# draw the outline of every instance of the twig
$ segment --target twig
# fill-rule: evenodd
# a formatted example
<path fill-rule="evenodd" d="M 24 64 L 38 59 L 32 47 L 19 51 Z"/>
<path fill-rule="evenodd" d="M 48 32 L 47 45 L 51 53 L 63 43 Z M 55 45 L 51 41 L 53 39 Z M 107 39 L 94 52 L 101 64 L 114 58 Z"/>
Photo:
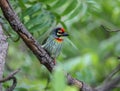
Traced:
<path fill-rule="evenodd" d="M 7 77 L 0 80 L 0 83 L 2 83 L 11 79 L 11 77 L 12 77 L 20 71 L 20 69 L 18 69 L 16 70 L 7 76 Z"/>
<path fill-rule="evenodd" d="M 13 76 L 16 74 L 21 70 L 19 69 L 16 70 L 10 74 L 6 77 L 0 80 L 0 83 L 7 82 L 5 81 L 13 80 L 13 82 L 12 86 L 7 89 L 6 91 L 13 91 L 16 86 L 17 82 L 16 78 Z"/>
<path fill-rule="evenodd" d="M 112 74 L 109 74 L 105 80 L 104 79 L 103 84 L 99 85 L 101 86 L 96 87 L 96 90 L 99 91 L 110 91 L 114 88 L 116 88 L 116 87 L 120 82 L 120 76 L 115 77 L 117 78 L 112 79 L 114 75 L 120 71 L 120 64 L 114 69 L 113 70 L 111 73 Z"/>
<path fill-rule="evenodd" d="M 120 71 L 120 64 L 107 76 L 107 77 L 104 81 L 104 83 L 108 83 L 112 78 L 114 75 Z"/>
<path fill-rule="evenodd" d="M 119 32 L 120 30 L 112 30 L 109 28 L 103 25 L 99 26 L 104 30 L 110 32 Z"/>
<path fill-rule="evenodd" d="M 16 86 L 17 82 L 17 80 L 14 76 L 12 77 L 8 80 L 13 80 L 13 82 L 12 86 L 7 89 L 6 91 L 13 91 Z"/>
<path fill-rule="evenodd" d="M 114 87 L 115 89 L 115 85 L 116 87 L 120 82 L 120 76 L 117 77 L 111 80 L 107 83 L 102 84 L 102 85 L 97 88 L 97 91 L 111 91 Z"/>

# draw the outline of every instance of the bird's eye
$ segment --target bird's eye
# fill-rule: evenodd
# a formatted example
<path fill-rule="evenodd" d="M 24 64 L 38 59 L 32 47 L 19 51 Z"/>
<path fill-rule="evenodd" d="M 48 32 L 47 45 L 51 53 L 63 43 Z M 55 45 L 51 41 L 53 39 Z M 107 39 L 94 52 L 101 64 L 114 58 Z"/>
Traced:
<path fill-rule="evenodd" d="M 64 32 L 61 30 L 59 30 L 58 33 L 62 34 Z"/>
<path fill-rule="evenodd" d="M 57 36 L 61 36 L 63 33 L 63 31 L 59 30 L 57 32 Z"/>

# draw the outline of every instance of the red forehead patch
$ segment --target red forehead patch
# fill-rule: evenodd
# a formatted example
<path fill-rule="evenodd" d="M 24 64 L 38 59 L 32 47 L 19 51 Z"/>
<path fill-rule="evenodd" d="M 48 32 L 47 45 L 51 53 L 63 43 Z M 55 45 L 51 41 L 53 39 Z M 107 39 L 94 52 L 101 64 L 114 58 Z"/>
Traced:
<path fill-rule="evenodd" d="M 61 31 L 64 32 L 65 32 L 64 28 L 61 28 Z"/>

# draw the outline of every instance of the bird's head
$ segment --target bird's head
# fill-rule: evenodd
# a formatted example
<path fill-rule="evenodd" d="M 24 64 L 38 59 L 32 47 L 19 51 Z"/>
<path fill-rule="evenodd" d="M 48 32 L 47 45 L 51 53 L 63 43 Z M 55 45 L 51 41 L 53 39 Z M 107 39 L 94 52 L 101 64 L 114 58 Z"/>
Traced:
<path fill-rule="evenodd" d="M 60 28 L 55 28 L 52 33 L 53 36 L 55 37 L 56 41 L 61 42 L 63 41 L 63 37 L 69 36 L 68 35 L 67 31 L 66 33 L 64 29 L 65 28 L 62 28 L 58 27 Z"/>

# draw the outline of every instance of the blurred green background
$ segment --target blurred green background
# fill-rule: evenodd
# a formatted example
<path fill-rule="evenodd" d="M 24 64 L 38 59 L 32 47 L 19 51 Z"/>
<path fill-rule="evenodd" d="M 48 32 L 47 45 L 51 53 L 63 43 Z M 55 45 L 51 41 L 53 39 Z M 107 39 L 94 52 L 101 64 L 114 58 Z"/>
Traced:
<path fill-rule="evenodd" d="M 0 21 L 4 22 L 4 27 L 5 33 L 9 32 L 12 38 L 8 38 L 9 45 L 8 54 L 6 62 L 5 70 L 4 75 L 6 76 L 12 71 L 18 68 L 21 68 L 21 71 L 16 75 L 18 82 L 17 86 L 14 91 L 77 91 L 77 88 L 68 86 L 65 83 L 65 79 L 63 75 L 63 70 L 69 72 L 73 77 L 83 81 L 92 86 L 95 87 L 101 84 L 108 75 L 120 62 L 117 57 L 120 57 L 120 32 L 110 32 L 113 30 L 118 30 L 120 26 L 120 0 L 9 0 L 13 8 L 18 15 L 20 19 L 25 25 L 31 34 L 38 40 L 40 40 L 42 35 L 44 35 L 46 31 L 51 31 L 50 29 L 54 28 L 56 25 L 61 24 L 70 35 L 67 39 L 66 37 L 64 44 L 62 52 L 57 59 L 57 64 L 59 65 L 56 69 L 55 73 L 51 75 L 44 66 L 39 63 L 39 62 L 29 49 L 25 45 L 22 40 L 15 42 L 11 39 L 17 39 L 18 37 L 16 33 L 12 31 L 11 27 L 9 25 L 6 20 L 2 19 Z M 107 31 L 100 26 L 103 25 L 111 29 L 111 30 Z M 3 84 L 5 88 L 9 86 L 12 83 L 10 82 Z M 52 79 L 47 87 L 47 80 L 49 76 Z M 112 91 L 120 91 L 120 88 L 117 88 Z M 1 10 L 0 13 L 1 15 Z"/>

